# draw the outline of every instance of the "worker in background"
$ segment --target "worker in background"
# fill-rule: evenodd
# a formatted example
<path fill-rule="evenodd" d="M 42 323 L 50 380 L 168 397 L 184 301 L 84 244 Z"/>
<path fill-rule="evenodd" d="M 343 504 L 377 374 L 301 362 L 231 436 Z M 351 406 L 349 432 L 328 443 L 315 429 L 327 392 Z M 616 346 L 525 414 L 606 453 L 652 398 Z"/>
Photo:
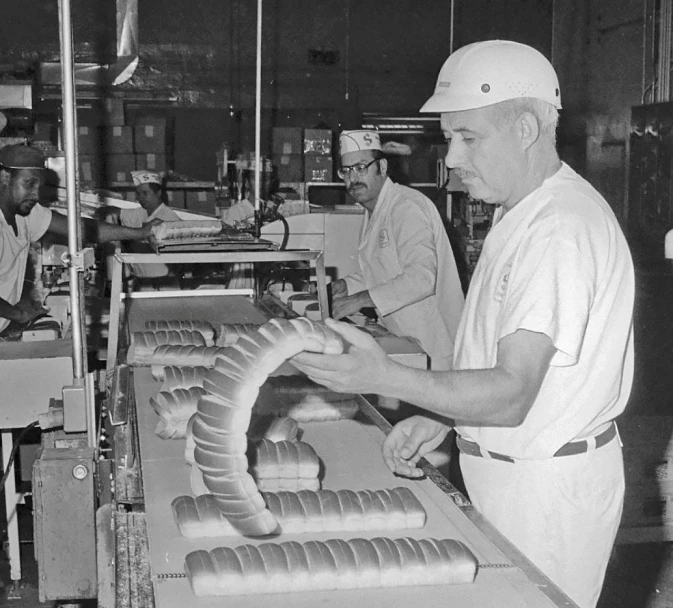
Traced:
<path fill-rule="evenodd" d="M 337 173 L 345 181 L 348 193 L 367 210 L 358 248 L 359 273 L 349 275 L 332 283 L 332 317 L 339 319 L 352 315 L 364 308 L 374 307 L 383 325 L 394 335 L 415 338 L 431 359 L 431 369 L 446 370 L 451 368 L 455 338 L 464 302 L 464 297 L 451 247 L 439 213 L 433 203 L 419 191 L 392 182 L 387 175 L 388 164 L 377 132 L 368 130 L 343 131 L 340 137 L 341 166 Z"/>
<path fill-rule="evenodd" d="M 174 209 L 165 204 L 163 198 L 162 177 L 159 173 L 147 171 L 132 171 L 131 175 L 140 207 L 122 209 L 111 207 L 104 208 L 108 221 L 118 222 L 125 227 L 139 228 L 156 219 L 167 222 L 177 221 L 181 219 Z M 167 287 L 178 287 L 177 279 L 166 264 L 159 263 L 155 264 L 130 264 L 131 273 L 139 280 L 139 287 L 146 286 L 154 288 Z M 136 242 L 129 244 L 129 251 L 136 253 L 154 253 L 149 244 Z"/>
<path fill-rule="evenodd" d="M 68 230 L 67 217 L 39 204 L 39 191 L 44 178 L 45 160 L 42 151 L 36 148 L 19 145 L 10 145 L 0 149 L 0 245 L 0 331 L 4 331 L 11 321 L 24 325 L 48 312 L 41 305 L 32 301 L 21 299 L 30 243 L 37 241 L 47 233 L 67 238 Z M 136 228 L 123 227 L 87 219 L 83 228 L 90 241 L 103 242 L 114 240 L 143 240 L 150 237 L 152 222 Z"/>
<path fill-rule="evenodd" d="M 438 373 L 408 368 L 388 358 L 375 341 L 350 325 L 327 321 L 351 345 L 347 354 L 336 356 L 301 354 L 291 361 L 314 380 L 341 392 L 376 393 L 412 402 L 429 412 L 397 423 L 382 447 L 385 461 L 396 474 L 419 477 L 418 460 L 448 433 L 450 418 L 455 420 L 462 473 L 472 503 L 497 529 L 582 608 L 596 606 L 621 516 L 625 486 L 621 445 L 614 421 L 627 405 L 633 377 L 633 342 L 634 268 L 626 240 L 610 206 L 591 185 L 557 157 L 555 135 L 561 101 L 557 74 L 544 56 L 529 46 L 509 41 L 487 41 L 469 45 L 453 53 L 441 69 L 434 93 L 420 111 L 441 113 L 441 127 L 449 144 L 446 164 L 460 176 L 472 197 L 498 207 L 470 285 L 456 343 L 453 371 Z"/>

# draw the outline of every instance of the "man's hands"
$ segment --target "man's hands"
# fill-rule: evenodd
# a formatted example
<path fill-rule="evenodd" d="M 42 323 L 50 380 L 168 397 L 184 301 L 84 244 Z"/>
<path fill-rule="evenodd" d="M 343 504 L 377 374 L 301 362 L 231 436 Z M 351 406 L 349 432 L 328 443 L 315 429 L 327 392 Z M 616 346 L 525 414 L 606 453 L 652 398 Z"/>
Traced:
<path fill-rule="evenodd" d="M 48 313 L 50 311 L 39 304 L 31 300 L 23 300 L 13 306 L 10 314 L 10 316 L 6 317 L 20 325 L 27 325 L 35 319 Z"/>
<path fill-rule="evenodd" d="M 333 290 L 332 309 L 332 317 L 337 320 L 357 313 L 363 308 L 370 308 L 375 306 L 370 296 L 369 291 L 365 290 L 348 296 L 348 295 L 336 298 Z"/>
<path fill-rule="evenodd" d="M 163 223 L 163 219 L 155 218 L 148 222 L 143 224 L 142 228 L 138 229 L 142 232 L 142 239 L 149 239 L 152 233 L 152 227 Z"/>
<path fill-rule="evenodd" d="M 395 364 L 373 338 L 350 324 L 338 322 L 326 318 L 326 324 L 344 339 L 346 353 L 339 355 L 327 355 L 303 352 L 289 360 L 292 364 L 315 381 L 337 392 L 374 393 L 381 394 L 388 382 L 385 378 L 394 373 Z"/>
<path fill-rule="evenodd" d="M 450 427 L 438 421 L 421 416 L 413 416 L 397 423 L 385 440 L 382 450 L 384 460 L 392 472 L 405 477 L 417 478 L 423 476 L 423 471 L 416 466 L 420 458 L 438 447 L 448 434 Z"/>

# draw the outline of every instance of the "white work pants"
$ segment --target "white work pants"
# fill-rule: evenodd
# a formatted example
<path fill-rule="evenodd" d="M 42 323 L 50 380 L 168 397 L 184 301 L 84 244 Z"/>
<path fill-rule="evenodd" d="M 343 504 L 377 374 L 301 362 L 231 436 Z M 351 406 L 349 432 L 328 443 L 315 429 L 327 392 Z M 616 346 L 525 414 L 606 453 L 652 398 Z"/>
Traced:
<path fill-rule="evenodd" d="M 625 485 L 621 444 L 616 437 L 606 446 L 577 455 L 557 457 L 544 460 L 518 460 L 514 463 L 460 454 L 460 465 L 471 501 L 484 516 L 534 564 L 582 608 L 594 608 L 598 602 L 608 562 L 621 518 Z"/>

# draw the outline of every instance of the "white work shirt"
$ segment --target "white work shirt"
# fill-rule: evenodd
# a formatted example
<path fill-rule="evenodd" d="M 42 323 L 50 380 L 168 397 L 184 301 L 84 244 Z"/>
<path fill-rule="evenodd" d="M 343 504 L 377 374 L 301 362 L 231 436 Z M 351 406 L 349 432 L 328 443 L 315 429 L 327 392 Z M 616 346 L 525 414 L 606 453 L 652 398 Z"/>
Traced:
<path fill-rule="evenodd" d="M 454 369 L 481 369 L 495 367 L 499 340 L 521 329 L 548 335 L 557 350 L 536 399 L 523 423 L 515 428 L 464 425 L 457 421 L 457 431 L 486 449 L 521 459 L 546 459 L 568 442 L 600 433 L 624 410 L 631 389 L 633 373 L 633 341 L 634 269 L 628 245 L 611 208 L 596 189 L 564 163 L 561 169 L 504 215 L 501 208 L 496 211 L 493 227 L 487 237 L 470 286 L 458 335 L 454 364 Z"/>
<path fill-rule="evenodd" d="M 464 300 L 456 264 L 447 235 L 439 214 L 433 203 L 420 192 L 387 179 L 380 193 L 373 213 L 368 213 L 362 228 L 358 250 L 358 258 L 361 272 L 345 277 L 349 295 L 367 289 L 384 326 L 394 335 L 415 338 L 430 357 L 433 369 L 450 369 L 454 344 Z"/>
<path fill-rule="evenodd" d="M 52 211 L 37 203 L 27 217 L 16 215 L 17 234 L 14 233 L 14 229 L 7 223 L 4 214 L 0 212 L 0 297 L 12 305 L 17 304 L 21 298 L 29 253 L 30 243 L 37 241 L 45 234 L 51 222 Z M 0 318 L 0 331 L 4 330 L 10 323 L 9 319 Z"/>
<path fill-rule="evenodd" d="M 167 222 L 178 221 L 181 219 L 173 209 L 162 203 L 152 214 L 148 215 L 144 208 L 140 207 L 129 209 L 122 209 L 119 215 L 121 224 L 127 227 L 140 228 L 148 222 L 154 219 L 160 219 Z M 133 273 L 136 277 L 142 278 L 163 277 L 168 275 L 169 271 L 168 267 L 164 264 L 132 264 L 131 266 Z M 147 252 L 152 252 L 148 245 L 143 248 L 141 244 L 142 249 L 146 249 Z"/>

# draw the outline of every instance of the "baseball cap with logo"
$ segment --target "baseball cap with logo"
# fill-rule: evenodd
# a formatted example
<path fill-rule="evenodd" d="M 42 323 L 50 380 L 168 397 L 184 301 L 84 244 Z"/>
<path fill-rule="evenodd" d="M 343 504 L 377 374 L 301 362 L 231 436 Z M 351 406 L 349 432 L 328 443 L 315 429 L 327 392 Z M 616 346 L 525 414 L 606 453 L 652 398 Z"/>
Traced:
<path fill-rule="evenodd" d="M 340 135 L 340 154 L 344 155 L 348 153 L 367 150 L 381 150 L 381 143 L 379 133 L 372 130 L 345 130 Z"/>
<path fill-rule="evenodd" d="M 37 148 L 23 145 L 8 145 L 0 149 L 0 166 L 6 169 L 45 169 L 45 160 L 43 152 Z"/>

